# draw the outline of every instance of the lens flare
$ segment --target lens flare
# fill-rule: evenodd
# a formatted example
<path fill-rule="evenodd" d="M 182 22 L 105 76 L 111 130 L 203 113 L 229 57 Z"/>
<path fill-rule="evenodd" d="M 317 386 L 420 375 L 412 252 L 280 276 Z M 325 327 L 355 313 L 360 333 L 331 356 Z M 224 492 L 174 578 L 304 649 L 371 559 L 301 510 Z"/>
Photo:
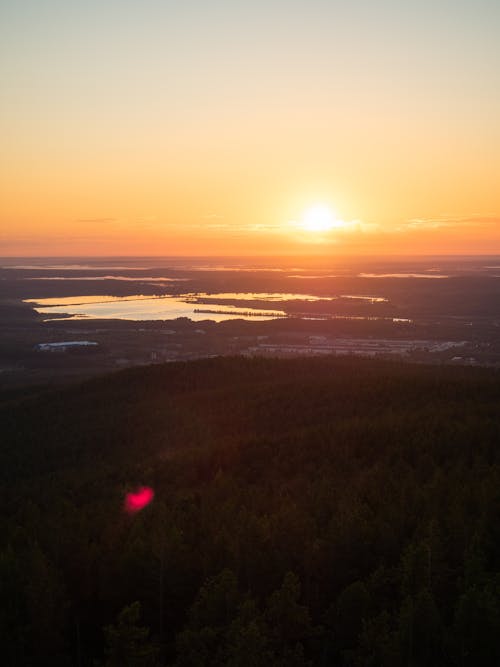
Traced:
<path fill-rule="evenodd" d="M 126 494 L 124 505 L 125 511 L 130 514 L 135 514 L 143 509 L 152 502 L 154 495 L 154 491 L 149 487 L 141 487 L 134 492 Z"/>

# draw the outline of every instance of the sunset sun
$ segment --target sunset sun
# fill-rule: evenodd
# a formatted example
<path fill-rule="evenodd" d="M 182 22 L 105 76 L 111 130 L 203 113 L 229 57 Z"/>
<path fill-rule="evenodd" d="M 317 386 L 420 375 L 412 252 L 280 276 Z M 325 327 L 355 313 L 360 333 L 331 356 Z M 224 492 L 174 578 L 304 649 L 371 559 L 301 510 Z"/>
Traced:
<path fill-rule="evenodd" d="M 323 233 L 343 227 L 345 223 L 337 218 L 334 212 L 327 206 L 322 204 L 321 204 L 320 204 L 309 207 L 304 213 L 300 220 L 295 225 L 302 231 L 314 233 Z"/>

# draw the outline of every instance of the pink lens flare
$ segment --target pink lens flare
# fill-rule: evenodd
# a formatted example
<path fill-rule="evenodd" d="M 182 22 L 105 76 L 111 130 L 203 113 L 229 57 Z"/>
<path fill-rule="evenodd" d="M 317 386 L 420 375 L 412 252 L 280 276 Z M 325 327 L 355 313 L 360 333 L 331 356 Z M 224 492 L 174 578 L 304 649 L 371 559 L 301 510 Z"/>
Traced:
<path fill-rule="evenodd" d="M 130 514 L 134 514 L 140 511 L 149 504 L 150 504 L 154 497 L 154 491 L 149 487 L 141 487 L 134 492 L 126 494 L 124 506 L 126 512 Z"/>

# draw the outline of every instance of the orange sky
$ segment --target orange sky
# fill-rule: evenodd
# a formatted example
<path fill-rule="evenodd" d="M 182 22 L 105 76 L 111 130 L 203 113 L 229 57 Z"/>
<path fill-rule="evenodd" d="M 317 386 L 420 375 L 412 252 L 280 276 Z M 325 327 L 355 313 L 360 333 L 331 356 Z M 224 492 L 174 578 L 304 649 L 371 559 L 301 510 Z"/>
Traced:
<path fill-rule="evenodd" d="M 335 0 L 237 2 L 189 0 L 182 4 L 157 0 L 81 3 L 30 0 L 2 3 L 1 78 L 6 102 L 1 109 L 2 153 L 0 165 L 0 255 L 347 254 L 500 253 L 500 44 L 494 27 L 500 25 L 500 4 L 489 0 L 421 2 L 413 8 L 391 0 L 359 2 L 352 7 Z M 299 224 L 316 203 L 332 209 L 332 219 L 346 222 L 321 231 L 309 231 Z"/>

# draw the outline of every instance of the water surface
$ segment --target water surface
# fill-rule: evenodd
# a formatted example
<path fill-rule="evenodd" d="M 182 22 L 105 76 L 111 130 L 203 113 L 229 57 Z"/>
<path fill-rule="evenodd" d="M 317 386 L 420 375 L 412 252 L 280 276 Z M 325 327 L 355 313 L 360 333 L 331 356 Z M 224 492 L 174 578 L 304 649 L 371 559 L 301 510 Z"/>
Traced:
<path fill-rule="evenodd" d="M 44 299 L 29 299 L 25 301 L 32 304 L 38 313 L 50 316 L 59 315 L 68 315 L 68 319 L 92 318 L 97 319 L 123 319 L 136 321 L 145 320 L 164 320 L 186 317 L 194 321 L 212 320 L 218 322 L 237 319 L 247 319 L 255 321 L 263 321 L 286 316 L 284 311 L 271 311 L 267 312 L 253 308 L 240 308 L 230 305 L 207 307 L 204 313 L 198 302 L 187 302 L 182 298 L 167 296 L 151 296 L 137 295 L 130 297 L 96 296 L 88 296 Z"/>

